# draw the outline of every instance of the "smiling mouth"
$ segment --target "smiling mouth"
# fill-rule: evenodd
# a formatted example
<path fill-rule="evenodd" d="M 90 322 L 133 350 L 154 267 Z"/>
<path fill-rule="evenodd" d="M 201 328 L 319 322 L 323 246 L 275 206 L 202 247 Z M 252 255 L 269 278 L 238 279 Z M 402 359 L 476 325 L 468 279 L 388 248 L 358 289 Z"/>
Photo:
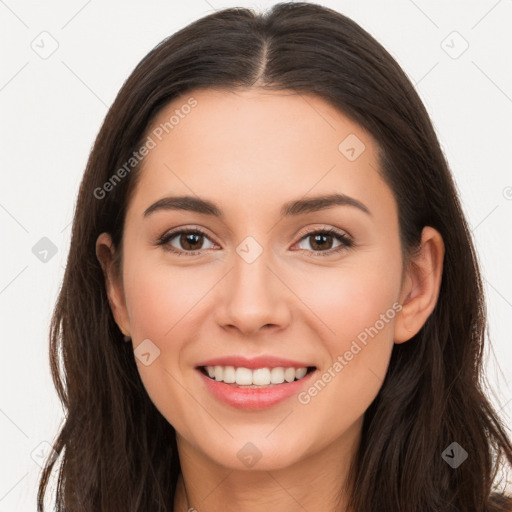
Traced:
<path fill-rule="evenodd" d="M 289 367 L 278 367 L 272 368 L 266 367 L 254 369 L 254 370 L 242 367 L 226 366 L 200 366 L 198 368 L 201 373 L 212 380 L 225 383 L 235 387 L 256 389 L 277 386 L 294 382 L 300 380 L 315 370 L 315 366 L 297 368 Z"/>

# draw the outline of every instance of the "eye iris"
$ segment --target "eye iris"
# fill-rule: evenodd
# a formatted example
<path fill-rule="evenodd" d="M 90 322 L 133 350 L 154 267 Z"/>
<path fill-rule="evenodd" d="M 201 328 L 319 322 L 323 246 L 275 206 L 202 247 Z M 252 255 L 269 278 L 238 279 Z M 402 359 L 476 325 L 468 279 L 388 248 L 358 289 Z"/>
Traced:
<path fill-rule="evenodd" d="M 331 239 L 331 244 L 326 244 L 328 245 L 332 245 L 332 238 L 334 238 L 330 235 L 322 234 L 318 234 L 314 235 L 311 235 L 314 241 L 315 242 L 310 245 L 315 249 L 315 245 L 319 245 L 318 249 L 323 250 L 327 250 L 331 248 L 332 247 L 326 247 L 325 244 L 320 241 L 322 238 L 325 242 L 326 237 L 327 238 Z"/>
<path fill-rule="evenodd" d="M 201 247 L 202 243 L 199 243 L 199 247 L 194 247 L 195 244 L 198 244 L 198 240 L 200 240 L 201 239 L 203 235 L 196 233 L 189 233 L 185 234 L 180 235 L 180 244 L 181 244 L 183 248 L 192 250 L 197 249 Z"/>

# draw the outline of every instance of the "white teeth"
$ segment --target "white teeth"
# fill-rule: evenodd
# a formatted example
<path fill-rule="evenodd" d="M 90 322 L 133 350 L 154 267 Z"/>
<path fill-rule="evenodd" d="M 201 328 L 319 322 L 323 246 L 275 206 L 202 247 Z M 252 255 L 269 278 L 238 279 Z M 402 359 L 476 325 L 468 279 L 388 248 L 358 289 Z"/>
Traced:
<path fill-rule="evenodd" d="M 267 385 L 271 383 L 271 379 L 270 372 L 269 368 L 263 368 L 259 369 L 256 369 L 252 371 L 252 384 L 257 385 Z"/>
<path fill-rule="evenodd" d="M 235 374 L 235 380 L 236 384 L 243 385 L 249 385 L 253 384 L 252 379 L 252 371 L 249 369 L 241 367 L 240 367 L 236 369 Z M 218 379 L 215 380 L 223 380 L 222 376 Z"/>
<path fill-rule="evenodd" d="M 295 369 L 293 368 L 287 368 L 284 372 L 284 376 L 285 380 L 289 383 L 294 381 L 293 380 L 295 379 Z"/>
<path fill-rule="evenodd" d="M 276 367 L 271 370 L 270 375 L 271 383 L 274 384 L 280 384 L 284 382 L 284 368 L 282 367 Z"/>
<path fill-rule="evenodd" d="M 307 372 L 307 368 L 298 368 L 295 373 L 295 376 L 298 380 L 299 379 L 303 378 L 306 374 Z"/>
<path fill-rule="evenodd" d="M 267 386 L 273 384 L 281 384 L 285 382 L 291 383 L 295 380 L 303 379 L 307 372 L 307 367 L 296 368 L 291 367 L 287 368 L 280 367 L 270 368 L 266 367 L 252 370 L 247 368 L 241 367 L 236 368 L 232 366 L 207 366 L 206 371 L 209 377 L 216 380 L 231 384 L 236 384 L 240 386 Z"/>
<path fill-rule="evenodd" d="M 226 383 L 235 383 L 236 378 L 235 377 L 235 368 L 232 366 L 226 366 L 225 368 L 224 366 L 223 377 L 223 381 Z"/>

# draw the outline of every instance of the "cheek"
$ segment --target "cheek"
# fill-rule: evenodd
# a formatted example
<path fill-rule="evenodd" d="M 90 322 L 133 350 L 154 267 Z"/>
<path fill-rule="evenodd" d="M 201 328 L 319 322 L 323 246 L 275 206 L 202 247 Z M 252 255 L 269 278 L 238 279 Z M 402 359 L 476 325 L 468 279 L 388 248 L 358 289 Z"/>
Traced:
<path fill-rule="evenodd" d="M 393 346 L 393 333 L 395 318 L 400 306 L 397 302 L 400 288 L 401 268 L 400 258 L 396 258 L 393 265 L 378 263 L 386 260 L 374 256 L 362 258 L 348 269 L 348 265 L 335 270 L 323 268 L 309 276 L 298 289 L 301 298 L 315 314 L 308 316 L 311 331 L 325 333 L 323 337 L 324 365 L 318 378 L 301 398 L 301 403 L 306 404 L 312 417 L 320 414 L 327 415 L 333 427 L 333 432 L 345 425 L 346 421 L 362 416 L 379 391 L 386 374 Z"/>
<path fill-rule="evenodd" d="M 181 327 L 180 322 L 189 323 L 194 314 L 194 309 L 214 283 L 214 277 L 205 273 L 204 278 L 199 277 L 197 270 L 192 267 L 173 268 L 160 261 L 155 263 L 152 258 L 146 257 L 132 259 L 138 263 L 130 268 L 127 261 L 127 273 L 130 277 L 126 282 L 127 309 L 135 339 L 151 338 L 163 344 L 165 340 L 174 340 L 179 343 L 179 337 L 174 335 Z"/>
<path fill-rule="evenodd" d="M 147 366 L 136 357 L 136 365 L 145 389 L 152 402 L 164 417 L 179 431 L 184 435 L 190 435 L 190 423 L 182 419 L 197 414 L 184 397 L 188 397 L 180 363 L 186 352 L 186 345 L 191 333 L 185 331 L 194 323 L 194 315 L 200 308 L 195 308 L 212 284 L 197 278 L 192 269 L 173 269 L 169 266 L 153 262 L 146 255 L 145 258 L 133 258 L 131 268 L 130 263 L 126 261 L 126 275 L 130 276 L 125 283 L 127 305 L 135 351 L 140 343 L 149 339 L 159 351 L 157 357 Z"/>
<path fill-rule="evenodd" d="M 396 311 L 392 308 L 399 295 L 401 274 L 398 265 L 383 265 L 369 257 L 366 263 L 362 257 L 359 262 L 340 265 L 339 269 L 329 268 L 319 268 L 305 273 L 300 279 L 295 276 L 293 287 L 297 294 L 315 315 L 307 315 L 315 332 L 325 333 L 323 337 L 328 346 L 331 356 L 337 355 L 362 333 L 376 324 L 383 337 L 391 336 Z M 380 320 L 381 315 L 385 315 L 384 326 Z"/>
<path fill-rule="evenodd" d="M 152 349 L 157 356 L 151 365 L 146 366 L 136 359 L 137 366 L 149 393 L 159 388 L 173 389 L 172 381 L 166 371 L 175 374 L 184 337 L 180 335 L 180 330 L 189 320 L 194 311 L 193 307 L 204 293 L 203 288 L 192 275 L 182 270 L 174 270 L 169 266 L 156 261 L 150 254 L 127 253 L 131 256 L 125 260 L 124 278 L 126 305 L 130 323 L 134 349 L 145 340 L 150 340 L 158 349 Z"/>

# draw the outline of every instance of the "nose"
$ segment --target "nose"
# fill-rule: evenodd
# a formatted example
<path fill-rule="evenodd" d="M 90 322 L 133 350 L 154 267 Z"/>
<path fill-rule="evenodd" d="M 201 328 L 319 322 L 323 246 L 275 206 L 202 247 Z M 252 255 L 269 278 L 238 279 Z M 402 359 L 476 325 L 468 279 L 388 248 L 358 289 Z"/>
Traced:
<path fill-rule="evenodd" d="M 237 330 L 245 337 L 254 336 L 260 331 L 265 331 L 269 329 L 278 330 L 284 329 L 289 324 L 291 316 L 290 307 L 290 301 L 293 295 L 284 283 L 283 280 L 273 268 L 265 250 L 255 261 L 249 263 L 237 254 L 235 256 L 232 270 L 224 277 L 218 298 L 219 303 L 216 309 L 216 320 L 218 325 L 227 330 Z"/>

